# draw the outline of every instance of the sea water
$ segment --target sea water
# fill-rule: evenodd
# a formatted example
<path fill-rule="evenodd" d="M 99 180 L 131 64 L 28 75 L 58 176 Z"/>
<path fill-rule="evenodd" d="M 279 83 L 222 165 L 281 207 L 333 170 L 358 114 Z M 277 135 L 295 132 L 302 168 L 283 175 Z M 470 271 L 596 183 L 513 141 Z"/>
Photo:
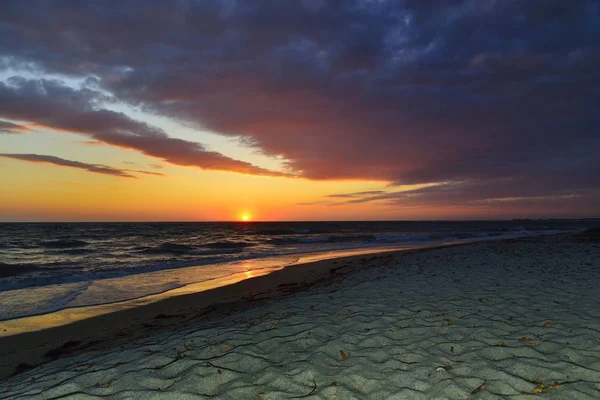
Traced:
<path fill-rule="evenodd" d="M 573 231 L 597 225 L 599 221 L 587 220 L 516 220 L 512 221 L 424 222 L 327 222 L 233 223 L 0 223 L 0 320 L 46 313 L 66 308 L 112 303 L 139 298 L 203 282 L 228 282 L 232 276 L 250 277 L 297 263 L 302 254 L 328 254 L 333 256 L 344 249 L 405 248 L 437 244 Z"/>

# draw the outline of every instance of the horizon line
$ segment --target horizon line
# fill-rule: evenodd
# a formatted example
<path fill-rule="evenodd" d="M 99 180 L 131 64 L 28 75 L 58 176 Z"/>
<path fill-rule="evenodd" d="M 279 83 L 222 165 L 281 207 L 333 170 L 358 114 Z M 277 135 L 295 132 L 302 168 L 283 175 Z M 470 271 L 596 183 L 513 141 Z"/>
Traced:
<path fill-rule="evenodd" d="M 380 220 L 271 220 L 254 220 L 250 221 L 234 220 L 156 220 L 136 221 L 118 220 L 102 221 L 96 220 L 80 221 L 0 221 L 0 224 L 10 224 L 14 223 L 25 224 L 29 223 L 33 224 L 54 223 L 237 223 L 242 224 L 265 223 L 332 223 L 371 222 L 496 222 L 519 221 L 565 221 L 600 220 L 600 216 L 595 217 L 567 218 L 547 217 L 549 218 L 513 218 L 491 219 L 432 219 Z"/>

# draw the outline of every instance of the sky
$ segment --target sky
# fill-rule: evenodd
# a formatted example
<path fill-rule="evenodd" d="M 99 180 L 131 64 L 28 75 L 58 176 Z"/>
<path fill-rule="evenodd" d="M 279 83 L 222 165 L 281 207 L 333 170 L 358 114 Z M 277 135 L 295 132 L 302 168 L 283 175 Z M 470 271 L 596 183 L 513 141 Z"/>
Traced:
<path fill-rule="evenodd" d="M 600 1 L 526 0 L 200 0 L 38 1 L 5 0 L 0 3 L 0 221 L 227 221 L 249 216 L 251 220 L 371 220 L 553 218 L 600 217 Z"/>

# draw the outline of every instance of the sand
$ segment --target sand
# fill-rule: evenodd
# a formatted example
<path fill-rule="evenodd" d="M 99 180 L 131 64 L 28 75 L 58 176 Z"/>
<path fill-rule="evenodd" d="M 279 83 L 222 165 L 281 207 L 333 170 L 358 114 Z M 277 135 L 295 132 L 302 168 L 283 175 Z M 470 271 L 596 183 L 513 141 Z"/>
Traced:
<path fill-rule="evenodd" d="M 504 241 L 488 242 L 430 250 L 333 260 L 290 268 L 213 291 L 212 299 L 232 300 L 205 311 L 212 297 L 201 293 L 170 299 L 155 304 L 106 315 L 51 330 L 10 336 L 0 339 L 0 362 L 6 372 L 15 365 L 20 354 L 22 362 L 39 363 L 47 349 L 69 340 L 82 343 L 67 345 L 59 358 L 1 381 L 0 398 L 83 398 L 110 397 L 121 399 L 193 399 L 209 397 L 224 399 L 499 399 L 504 398 L 599 399 L 600 391 L 600 245 L 569 234 Z M 89 345 L 90 337 L 100 342 Z"/>

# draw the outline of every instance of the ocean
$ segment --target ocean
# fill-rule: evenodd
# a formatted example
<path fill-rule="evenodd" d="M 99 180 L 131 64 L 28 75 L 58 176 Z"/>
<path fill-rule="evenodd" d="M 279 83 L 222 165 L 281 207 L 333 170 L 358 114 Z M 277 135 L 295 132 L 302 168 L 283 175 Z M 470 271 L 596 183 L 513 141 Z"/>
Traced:
<path fill-rule="evenodd" d="M 140 298 L 202 282 L 221 280 L 240 274 L 251 277 L 253 271 L 281 268 L 298 262 L 302 254 L 332 254 L 349 249 L 404 248 L 437 244 L 574 231 L 598 225 L 595 220 L 516 220 L 512 221 L 424 222 L 345 222 L 153 223 L 0 223 L 0 321 L 51 312 L 66 308 L 105 304 Z"/>

